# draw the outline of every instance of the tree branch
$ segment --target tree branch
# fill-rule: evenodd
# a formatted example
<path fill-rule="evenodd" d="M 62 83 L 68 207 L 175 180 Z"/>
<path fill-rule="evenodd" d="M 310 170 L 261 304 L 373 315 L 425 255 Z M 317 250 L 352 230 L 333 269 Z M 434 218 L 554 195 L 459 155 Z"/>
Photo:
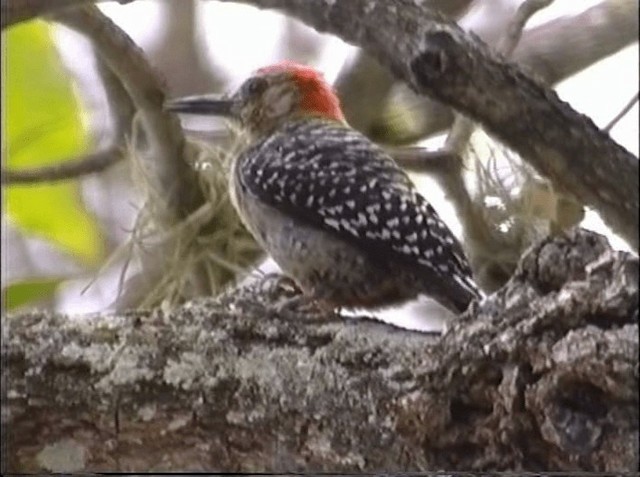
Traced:
<path fill-rule="evenodd" d="M 475 203 L 464 180 L 464 161 L 471 137 L 476 127 L 471 120 L 460 114 L 456 114 L 453 124 L 445 141 L 443 149 L 450 152 L 451 163 L 434 171 L 433 177 L 438 181 L 446 197 L 452 205 L 462 226 L 465 248 L 473 269 L 476 282 L 485 291 L 493 291 L 504 284 L 515 268 L 516 262 L 512 262 L 513 267 L 505 274 L 486 273 L 485 270 L 495 270 L 495 259 L 498 255 L 493 252 L 497 249 L 515 248 L 513 255 L 519 258 L 524 248 L 520 241 L 512 244 L 505 240 L 505 234 L 489 219 L 489 215 L 484 213 L 485 203 Z M 551 4 L 553 0 L 525 0 L 519 7 L 508 24 L 506 31 L 497 41 L 497 51 L 508 57 L 516 47 L 527 22 L 532 15 Z M 501 264 L 500 269 L 509 267 Z M 496 278 L 504 278 L 497 282 Z"/>
<path fill-rule="evenodd" d="M 283 296 L 273 284 L 263 282 L 216 299 L 192 302 L 170 314 L 158 309 L 113 316 L 90 315 L 81 319 L 38 312 L 2 317 L 3 401 L 7 466 L 10 472 L 147 470 L 272 471 L 411 471 L 441 469 L 480 470 L 632 471 L 638 466 L 638 260 L 630 254 L 612 251 L 602 236 L 579 230 L 566 237 L 542 242 L 531 249 L 506 287 L 462 315 L 442 338 L 394 328 L 371 320 L 288 312 L 276 314 L 273 300 Z"/>
<path fill-rule="evenodd" d="M 628 112 L 632 109 L 635 104 L 639 100 L 640 92 L 636 92 L 634 96 L 622 109 L 603 129 L 604 131 L 609 132 Z"/>
<path fill-rule="evenodd" d="M 166 88 L 156 71 L 148 62 L 142 50 L 116 25 L 92 4 L 58 11 L 51 15 L 55 20 L 89 37 L 97 53 L 120 79 L 135 105 L 142 128 L 134 130 L 132 141 L 136 163 L 141 166 L 145 183 L 143 187 L 150 197 L 145 206 L 145 210 L 152 219 L 154 226 L 161 230 L 172 228 L 201 207 L 206 201 L 197 173 L 187 159 L 190 151 L 186 144 L 178 117 L 163 110 Z M 142 270 L 128 279 L 125 288 L 135 289 L 122 297 L 145 297 L 167 275 L 170 259 L 177 248 L 176 244 L 153 247 L 151 244 L 141 257 Z M 210 289 L 210 279 L 201 263 L 195 263 L 190 270 L 189 288 L 195 295 L 208 293 Z M 136 307 L 138 303 L 116 301 L 116 306 Z"/>
<path fill-rule="evenodd" d="M 11 26 L 18 23 L 32 19 L 35 17 L 44 15 L 66 7 L 76 6 L 82 4 L 94 3 L 101 0 L 1 0 L 1 16 L 0 25 L 1 29 Z M 115 0 L 122 4 L 130 3 L 135 0 Z"/>
<path fill-rule="evenodd" d="M 518 9 L 514 17 L 508 26 L 506 34 L 502 36 L 500 41 L 496 50 L 506 57 L 510 57 L 520 41 L 526 24 L 535 13 L 553 3 L 553 0 L 524 0 Z"/>
<path fill-rule="evenodd" d="M 62 10 L 52 15 L 53 19 L 87 36 L 100 57 L 120 79 L 136 107 L 144 126 L 145 144 L 139 144 L 138 153 L 145 158 L 146 167 L 152 170 L 149 174 L 156 182 L 154 189 L 163 191 L 167 212 L 175 219 L 186 217 L 204 203 L 204 199 L 199 189 L 193 186 L 196 182 L 196 174 L 183 158 L 184 138 L 177 118 L 163 110 L 163 104 L 165 100 L 165 87 L 139 47 L 132 41 L 130 37 L 95 7 L 91 5 Z"/>
<path fill-rule="evenodd" d="M 111 71 L 103 61 L 98 58 L 97 63 L 98 72 L 103 82 L 107 102 L 111 111 L 114 128 L 114 137 L 110 145 L 103 150 L 86 154 L 78 158 L 59 160 L 52 165 L 25 170 L 3 169 L 0 175 L 1 184 L 11 185 L 18 184 L 30 184 L 78 178 L 84 175 L 101 172 L 125 158 L 126 137 L 130 130 L 135 112 L 135 108 L 128 94 L 124 89 L 120 81 Z"/>
<path fill-rule="evenodd" d="M 552 85 L 617 52 L 638 41 L 638 9 L 637 0 L 605 0 L 577 15 L 568 15 L 524 31 L 522 38 L 510 59 L 532 72 L 548 84 Z M 407 91 L 402 92 L 410 97 L 402 100 L 411 111 L 413 129 L 405 134 L 395 138 L 384 129 L 379 128 L 382 140 L 396 144 L 409 143 L 442 131 L 450 126 L 453 118 L 451 110 L 441 103 L 426 97 L 415 96 Z"/>
<path fill-rule="evenodd" d="M 3 169 L 0 177 L 2 185 L 31 184 L 45 182 L 50 182 L 77 178 L 84 175 L 101 172 L 124 158 L 124 154 L 121 148 L 113 146 L 101 151 L 95 152 L 81 157 L 60 161 L 53 165 L 25 170 Z"/>
<path fill-rule="evenodd" d="M 415 90 L 453 107 L 466 116 L 482 124 L 486 130 L 517 152 L 544 177 L 550 179 L 556 189 L 573 195 L 582 202 L 598 211 L 605 223 L 627 240 L 634 249 L 638 250 L 640 222 L 638 159 L 604 133 L 587 117 L 578 113 L 559 99 L 554 91 L 525 74 L 515 65 L 504 62 L 473 36 L 465 33 L 457 25 L 409 0 L 402 0 L 392 3 L 381 0 L 360 0 L 329 2 L 318 0 L 242 0 L 241 2 L 264 8 L 278 9 L 298 18 L 320 31 L 330 32 L 365 49 Z"/>
<path fill-rule="evenodd" d="M 553 84 L 566 78 L 638 41 L 638 0 L 605 0 L 577 15 L 560 17 L 524 32 L 522 39 L 516 48 L 512 57 L 513 61 L 536 73 L 548 84 Z"/>
<path fill-rule="evenodd" d="M 411 171 L 428 173 L 437 176 L 451 173 L 445 170 L 452 169 L 452 164 L 461 163 L 462 159 L 457 152 L 444 147 L 436 150 L 431 150 L 421 147 L 399 147 L 397 148 L 386 148 L 387 152 L 392 156 L 398 165 Z"/>
<path fill-rule="evenodd" d="M 334 84 L 337 93 L 341 100 L 341 105 L 346 119 L 352 127 L 375 139 L 380 134 L 389 134 L 389 127 L 382 131 L 376 131 L 374 127 L 379 125 L 387 100 L 395 82 L 394 78 L 387 69 L 382 67 L 365 52 L 360 51 L 352 64 L 342 70 Z M 429 0 L 428 7 L 456 20 L 466 12 L 476 2 L 467 0 L 453 1 Z"/>
<path fill-rule="evenodd" d="M 300 19 L 320 31 L 330 32 L 363 47 L 415 90 L 453 107 L 484 126 L 486 130 L 517 152 L 541 174 L 551 180 L 556 189 L 570 193 L 583 203 L 596 209 L 607 224 L 637 250 L 639 245 L 638 231 L 640 223 L 638 160 L 596 127 L 590 119 L 576 112 L 560 100 L 554 92 L 526 75 L 514 65 L 505 63 L 494 55 L 480 42 L 440 15 L 419 4 L 406 0 L 390 3 L 380 0 L 359 0 L 331 2 L 315 0 L 220 0 L 251 4 L 261 8 L 278 9 Z"/>

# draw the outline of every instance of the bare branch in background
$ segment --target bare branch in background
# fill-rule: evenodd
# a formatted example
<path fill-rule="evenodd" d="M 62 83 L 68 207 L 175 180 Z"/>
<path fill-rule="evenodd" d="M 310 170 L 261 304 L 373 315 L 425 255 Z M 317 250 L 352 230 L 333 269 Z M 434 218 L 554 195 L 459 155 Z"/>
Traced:
<path fill-rule="evenodd" d="M 124 158 L 125 156 L 123 149 L 117 146 L 112 146 L 104 150 L 92 153 L 77 158 L 61 160 L 54 165 L 25 170 L 3 169 L 0 177 L 2 185 L 34 184 L 45 182 L 52 182 L 62 180 L 75 179 L 84 175 L 101 172 Z"/>
<path fill-rule="evenodd" d="M 159 31 L 160 38 L 147 51 L 148 61 L 161 72 L 166 79 L 171 96 L 179 96 L 220 91 L 223 85 L 223 81 L 216 73 L 216 65 L 210 65 L 204 54 L 205 46 L 198 41 L 200 32 L 198 23 L 197 4 L 196 0 L 169 1 L 161 3 L 164 13 L 165 20 Z"/>
<path fill-rule="evenodd" d="M 52 165 L 25 170 L 3 169 L 0 176 L 2 184 L 10 185 L 21 184 L 32 184 L 44 182 L 73 179 L 89 174 L 98 173 L 103 171 L 125 158 L 125 147 L 126 135 L 130 130 L 135 109 L 129 96 L 118 79 L 106 66 L 102 61 L 98 59 L 97 68 L 103 82 L 106 98 L 112 113 L 115 134 L 110 146 L 101 151 L 90 153 L 77 158 L 61 160 Z"/>
<path fill-rule="evenodd" d="M 378 62 L 365 52 L 361 51 L 351 65 L 340 73 L 334 85 L 336 92 L 340 98 L 342 108 L 346 119 L 350 126 L 375 139 L 375 132 L 371 130 L 385 109 L 387 99 L 395 81 L 394 77 L 387 69 L 380 66 Z"/>
<path fill-rule="evenodd" d="M 638 102 L 639 96 L 638 91 L 634 96 L 623 108 L 602 130 L 609 132 L 628 112 L 632 109 L 636 102 Z"/>
<path fill-rule="evenodd" d="M 164 111 L 165 85 L 161 82 L 155 69 L 151 67 L 141 49 L 117 26 L 94 6 L 85 6 L 60 11 L 53 15 L 55 20 L 89 37 L 97 53 L 118 77 L 134 103 L 142 126 L 132 137 L 135 155 L 152 192 L 152 200 L 146 204 L 155 224 L 162 228 L 173 226 L 190 215 L 205 203 L 205 197 L 199 185 L 197 173 L 186 160 L 186 143 L 178 120 L 175 116 Z M 176 247 L 162 243 L 155 247 L 150 247 L 141 258 L 142 270 L 132 277 L 127 285 L 131 289 L 127 301 L 116 305 L 126 308 L 138 306 L 135 298 L 142 298 L 166 276 L 170 256 Z M 195 294 L 206 293 L 208 280 L 203 270 L 196 264 L 190 282 L 190 288 Z M 144 276 L 143 284 L 135 278 L 140 275 Z"/>
<path fill-rule="evenodd" d="M 558 18 L 524 32 L 522 39 L 513 53 L 513 61 L 534 72 L 551 85 L 566 78 L 638 41 L 638 0 L 605 0 L 577 15 Z"/>
<path fill-rule="evenodd" d="M 318 39 L 318 33 L 296 19 L 288 17 L 285 20 L 283 33 L 279 41 L 278 49 L 280 54 L 285 58 L 297 61 L 301 63 L 313 63 L 321 52 L 322 44 Z"/>
<path fill-rule="evenodd" d="M 524 0 L 518 9 L 514 18 L 510 23 L 505 34 L 499 42 L 496 49 L 506 57 L 510 57 L 519 43 L 523 33 L 524 28 L 529 19 L 538 11 L 552 4 L 554 0 Z"/>
<path fill-rule="evenodd" d="M 141 49 L 114 23 L 94 6 L 67 9 L 54 15 L 55 20 L 89 37 L 96 52 L 120 79 L 136 107 L 144 126 L 143 131 L 146 143 L 146 151 L 138 151 L 141 155 L 148 156 L 145 167 L 150 170 L 150 175 L 157 183 L 154 188 L 163 192 L 168 219 L 173 220 L 185 217 L 203 204 L 204 200 L 199 190 L 193 186 L 196 182 L 196 174 L 183 158 L 184 139 L 178 119 L 173 115 L 167 113 L 162 109 L 165 98 L 165 86 L 159 79 L 156 71 L 148 62 Z"/>
<path fill-rule="evenodd" d="M 118 76 L 114 73 L 104 61 L 98 56 L 96 59 L 97 71 L 102 83 L 104 89 L 107 102 L 111 115 L 111 119 L 113 123 L 114 137 L 113 143 L 122 146 L 126 145 L 127 136 L 131 133 L 132 124 L 135 114 L 136 108 Z"/>
<path fill-rule="evenodd" d="M 389 147 L 385 149 L 394 159 L 398 165 L 411 171 L 422 173 L 432 174 L 436 176 L 444 174 L 449 174 L 443 170 L 451 167 L 451 164 L 462 160 L 456 152 L 446 148 L 442 148 L 435 150 L 431 150 L 421 147 Z"/>

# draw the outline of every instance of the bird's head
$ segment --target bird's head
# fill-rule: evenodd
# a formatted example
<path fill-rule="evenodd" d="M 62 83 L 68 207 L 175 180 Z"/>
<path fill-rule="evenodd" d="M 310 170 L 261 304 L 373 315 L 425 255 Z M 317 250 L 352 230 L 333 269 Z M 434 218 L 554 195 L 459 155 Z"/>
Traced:
<path fill-rule="evenodd" d="M 246 80 L 235 93 L 228 97 L 216 98 L 209 96 L 191 96 L 166 102 L 165 108 L 170 111 L 194 114 L 224 116 L 239 122 L 252 135 L 266 135 L 288 120 L 304 117 L 318 117 L 338 121 L 344 121 L 339 99 L 320 73 L 310 67 L 286 61 L 262 68 Z"/>

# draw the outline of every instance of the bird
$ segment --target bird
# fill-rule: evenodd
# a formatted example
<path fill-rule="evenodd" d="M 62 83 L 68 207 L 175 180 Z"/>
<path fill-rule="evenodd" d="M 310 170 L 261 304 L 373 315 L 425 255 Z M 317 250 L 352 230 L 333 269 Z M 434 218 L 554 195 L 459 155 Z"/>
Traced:
<path fill-rule="evenodd" d="M 325 309 L 375 309 L 399 305 L 423 295 L 433 299 L 455 314 L 463 313 L 472 301 L 482 296 L 460 243 L 426 199 L 417 190 L 406 172 L 379 146 L 347 124 L 337 95 L 321 73 L 311 67 L 290 61 L 283 61 L 259 69 L 244 81 L 234 93 L 220 97 L 205 95 L 179 98 L 165 102 L 165 109 L 171 112 L 225 117 L 239 126 L 246 139 L 243 147 L 234 157 L 230 166 L 229 189 L 232 202 L 245 226 L 286 275 L 299 287 L 306 299 Z"/>

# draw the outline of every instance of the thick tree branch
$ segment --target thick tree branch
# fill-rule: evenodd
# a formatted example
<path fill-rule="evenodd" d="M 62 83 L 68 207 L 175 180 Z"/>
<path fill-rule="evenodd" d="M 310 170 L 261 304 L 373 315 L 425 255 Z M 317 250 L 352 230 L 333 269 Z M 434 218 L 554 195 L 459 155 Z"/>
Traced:
<path fill-rule="evenodd" d="M 524 257 L 513 279 L 502 289 L 458 318 L 443 337 L 402 330 L 371 320 L 296 313 L 276 314 L 272 301 L 283 293 L 270 281 L 242 289 L 215 300 L 195 301 L 169 314 L 158 310 L 111 316 L 92 315 L 78 319 L 38 312 L 2 318 L 3 410 L 8 471 L 77 470 L 341 471 L 494 470 L 632 471 L 638 466 L 638 259 L 629 254 L 612 251 L 602 236 L 579 230 L 565 237 L 539 243 Z"/>
<path fill-rule="evenodd" d="M 568 15 L 524 31 L 511 60 L 523 66 L 550 85 L 554 84 L 611 55 L 638 40 L 638 0 L 605 0 L 577 15 Z M 451 110 L 445 105 L 427 97 L 415 95 L 400 87 L 395 96 L 409 96 L 398 101 L 402 108 L 410 109 L 407 113 L 412 120 L 410 129 L 389 128 L 388 121 L 378 116 L 358 117 L 356 123 L 360 128 L 380 141 L 392 144 L 407 144 L 442 131 L 450 126 L 453 118 Z M 370 103 L 380 105 L 385 104 L 386 96 L 370 96 Z M 494 28 L 502 30 L 505 26 L 500 22 L 494 22 Z M 496 38 L 500 35 L 491 31 L 487 38 Z M 373 63 L 370 69 L 387 70 Z M 380 73 L 372 70 L 371 77 L 378 77 Z M 377 89 L 383 93 L 387 90 Z"/>
<path fill-rule="evenodd" d="M 367 53 L 360 51 L 353 63 L 341 71 L 334 85 L 341 100 L 341 105 L 346 118 L 350 125 L 375 139 L 379 135 L 374 126 L 379 125 L 384 106 L 395 82 L 394 78 L 387 69 L 380 66 L 377 61 L 370 57 Z M 444 1 L 436 0 L 428 2 L 429 8 L 440 12 L 456 20 L 467 11 L 474 2 L 469 0 L 463 1 Z M 384 129 L 380 134 L 388 134 L 388 128 Z"/>
<path fill-rule="evenodd" d="M 507 264 L 501 263 L 498 268 L 495 264 L 497 255 L 494 251 L 500 249 L 504 250 L 513 249 L 512 255 L 519 258 L 524 248 L 531 243 L 522 244 L 520 240 L 512 243 L 505 238 L 509 236 L 503 232 L 490 219 L 490 215 L 485 213 L 485 205 L 483 201 L 474 201 L 464 180 L 464 158 L 467 154 L 470 139 L 476 127 L 471 120 L 460 114 L 456 114 L 453 124 L 443 146 L 445 152 L 450 152 L 450 163 L 445 167 L 434 170 L 433 177 L 438 181 L 448 200 L 453 206 L 462 227 L 466 251 L 472 265 L 476 282 L 486 291 L 493 291 L 504 284 L 515 268 L 516 262 L 512 262 L 508 273 L 503 274 L 485 273 L 485 270 L 509 268 Z M 541 9 L 551 4 L 553 0 L 525 0 L 516 11 L 501 37 L 497 39 L 497 51 L 507 57 L 511 55 L 521 37 L 523 29 L 531 16 Z M 430 153 L 425 158 L 430 165 L 434 162 Z M 503 281 L 497 281 L 496 277 L 502 277 Z"/>
<path fill-rule="evenodd" d="M 580 201 L 597 210 L 608 225 L 623 237 L 637 250 L 640 211 L 638 159 L 597 128 L 589 118 L 576 112 L 549 88 L 525 74 L 515 65 L 505 62 L 490 51 L 474 37 L 463 32 L 457 25 L 409 0 L 400 0 L 392 3 L 381 0 L 357 0 L 330 2 L 319 0 L 242 0 L 242 2 L 264 8 L 278 9 L 298 18 L 319 30 L 333 33 L 348 41 L 361 46 L 415 90 L 453 107 L 470 118 L 482 124 L 486 130 L 517 152 L 543 176 L 550 179 L 556 189 L 573 195 Z"/>

